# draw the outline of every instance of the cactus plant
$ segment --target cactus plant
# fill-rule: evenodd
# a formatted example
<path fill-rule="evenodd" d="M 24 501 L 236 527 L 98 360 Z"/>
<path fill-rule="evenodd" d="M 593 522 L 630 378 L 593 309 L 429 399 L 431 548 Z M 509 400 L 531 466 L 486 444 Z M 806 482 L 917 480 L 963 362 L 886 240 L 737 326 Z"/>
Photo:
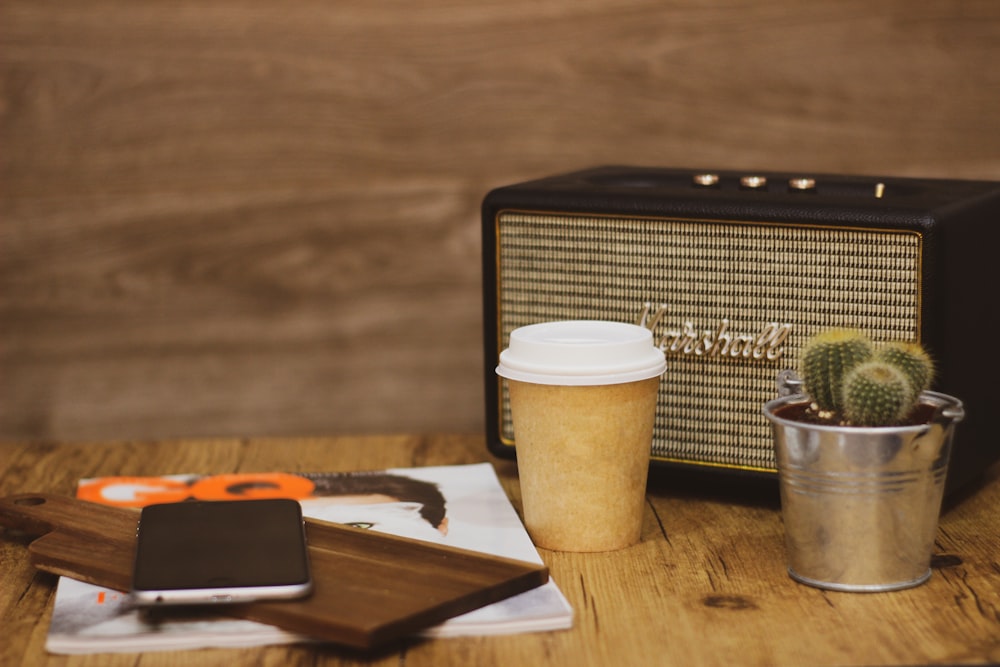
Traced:
<path fill-rule="evenodd" d="M 912 411 L 922 392 L 929 388 L 935 369 L 929 356 L 918 343 L 893 343 L 877 346 L 861 332 L 849 329 L 830 329 L 814 335 L 803 347 L 800 367 L 804 391 L 812 398 L 814 414 L 823 420 L 848 425 L 879 426 L 901 424 Z"/>
<path fill-rule="evenodd" d="M 808 340 L 802 351 L 802 373 L 805 389 L 815 402 L 820 410 L 830 412 L 840 412 L 843 406 L 842 386 L 844 377 L 853 367 L 870 359 L 873 354 L 873 345 L 869 338 L 859 331 L 848 329 L 830 329 L 817 334 Z"/>
<path fill-rule="evenodd" d="M 860 426 L 874 426 L 894 424 L 902 421 L 910 413 L 916 393 L 911 383 L 902 370 L 882 361 L 869 361 L 855 367 L 844 377 L 843 396 L 843 416 L 849 423 Z"/>
<path fill-rule="evenodd" d="M 908 379 L 915 395 L 929 388 L 934 375 L 934 366 L 930 357 L 922 347 L 915 343 L 896 342 L 888 344 L 876 352 L 876 358 L 899 369 Z"/>

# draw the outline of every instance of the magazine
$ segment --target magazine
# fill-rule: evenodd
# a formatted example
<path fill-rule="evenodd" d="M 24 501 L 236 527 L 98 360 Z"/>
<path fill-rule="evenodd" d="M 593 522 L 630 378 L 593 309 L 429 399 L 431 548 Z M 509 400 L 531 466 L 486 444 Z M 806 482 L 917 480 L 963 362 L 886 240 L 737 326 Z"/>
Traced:
<path fill-rule="evenodd" d="M 106 504 L 130 507 L 195 498 L 207 500 L 291 497 L 300 501 L 305 516 L 540 564 L 540 558 L 490 463 L 401 469 L 351 473 L 249 473 L 218 475 L 171 475 L 156 477 L 108 477 L 80 480 L 77 497 Z M 253 621 L 226 618 L 204 611 L 154 618 L 131 605 L 127 594 L 63 577 L 59 578 L 46 648 L 50 653 L 67 654 L 172 650 L 214 647 L 241 647 L 312 641 L 306 637 Z M 574 611 L 551 578 L 545 585 L 451 619 L 420 634 L 433 637 L 503 634 L 571 628 Z"/>

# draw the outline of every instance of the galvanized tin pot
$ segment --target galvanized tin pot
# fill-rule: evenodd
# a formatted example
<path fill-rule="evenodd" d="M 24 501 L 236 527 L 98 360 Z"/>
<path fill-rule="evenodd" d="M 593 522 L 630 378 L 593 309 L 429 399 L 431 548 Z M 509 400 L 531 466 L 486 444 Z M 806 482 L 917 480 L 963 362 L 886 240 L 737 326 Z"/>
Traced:
<path fill-rule="evenodd" d="M 820 588 L 851 592 L 875 592 L 897 590 L 918 585 L 930 578 L 930 563 L 940 510 L 955 424 L 965 416 L 961 401 L 937 392 L 923 392 L 921 402 L 933 407 L 932 416 L 926 424 L 885 427 L 855 427 L 823 425 L 793 420 L 787 415 L 810 400 L 800 393 L 769 401 L 762 409 L 773 428 L 790 577 L 802 583 Z"/>

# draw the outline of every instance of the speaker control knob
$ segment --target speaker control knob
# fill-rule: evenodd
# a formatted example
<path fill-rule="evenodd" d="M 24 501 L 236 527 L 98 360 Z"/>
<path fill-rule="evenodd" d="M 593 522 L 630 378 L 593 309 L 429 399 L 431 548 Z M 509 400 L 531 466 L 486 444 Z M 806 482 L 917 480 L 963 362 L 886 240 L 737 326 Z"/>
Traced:
<path fill-rule="evenodd" d="M 763 176 L 751 175 L 741 177 L 740 182 L 741 188 L 752 190 L 762 190 L 767 188 L 767 178 Z"/>
<path fill-rule="evenodd" d="M 790 191 L 799 192 L 803 192 L 814 191 L 816 187 L 816 183 L 815 179 L 804 177 L 797 177 L 789 180 L 788 185 Z"/>

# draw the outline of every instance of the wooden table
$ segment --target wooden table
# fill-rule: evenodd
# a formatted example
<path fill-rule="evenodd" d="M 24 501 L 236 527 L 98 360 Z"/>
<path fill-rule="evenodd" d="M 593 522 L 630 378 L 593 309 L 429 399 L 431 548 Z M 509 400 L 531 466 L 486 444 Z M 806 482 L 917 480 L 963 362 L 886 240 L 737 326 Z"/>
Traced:
<path fill-rule="evenodd" d="M 948 500 L 940 525 L 934 576 L 922 587 L 893 593 L 857 594 L 826 592 L 796 584 L 786 575 L 780 507 L 774 486 L 731 482 L 654 469 L 651 474 L 642 543 L 624 551 L 601 554 L 541 553 L 552 575 L 577 612 L 572 630 L 522 635 L 406 641 L 403 646 L 372 654 L 307 644 L 261 648 L 149 653 L 141 656 L 143 666 L 268 664 L 279 665 L 505 665 L 876 665 L 981 664 L 1000 661 L 1000 469 L 992 467 L 977 488 Z M 0 495 L 41 491 L 71 495 L 79 478 L 96 476 L 269 471 L 327 471 L 492 462 L 516 507 L 521 508 L 515 463 L 491 457 L 481 436 L 442 435 L 427 437 L 405 436 L 179 441 L 94 444 L 0 444 Z M 0 543 L 0 665 L 132 665 L 139 659 L 135 654 L 64 656 L 46 654 L 44 647 L 56 578 L 31 568 L 25 547 L 27 537 L 7 534 Z"/>

